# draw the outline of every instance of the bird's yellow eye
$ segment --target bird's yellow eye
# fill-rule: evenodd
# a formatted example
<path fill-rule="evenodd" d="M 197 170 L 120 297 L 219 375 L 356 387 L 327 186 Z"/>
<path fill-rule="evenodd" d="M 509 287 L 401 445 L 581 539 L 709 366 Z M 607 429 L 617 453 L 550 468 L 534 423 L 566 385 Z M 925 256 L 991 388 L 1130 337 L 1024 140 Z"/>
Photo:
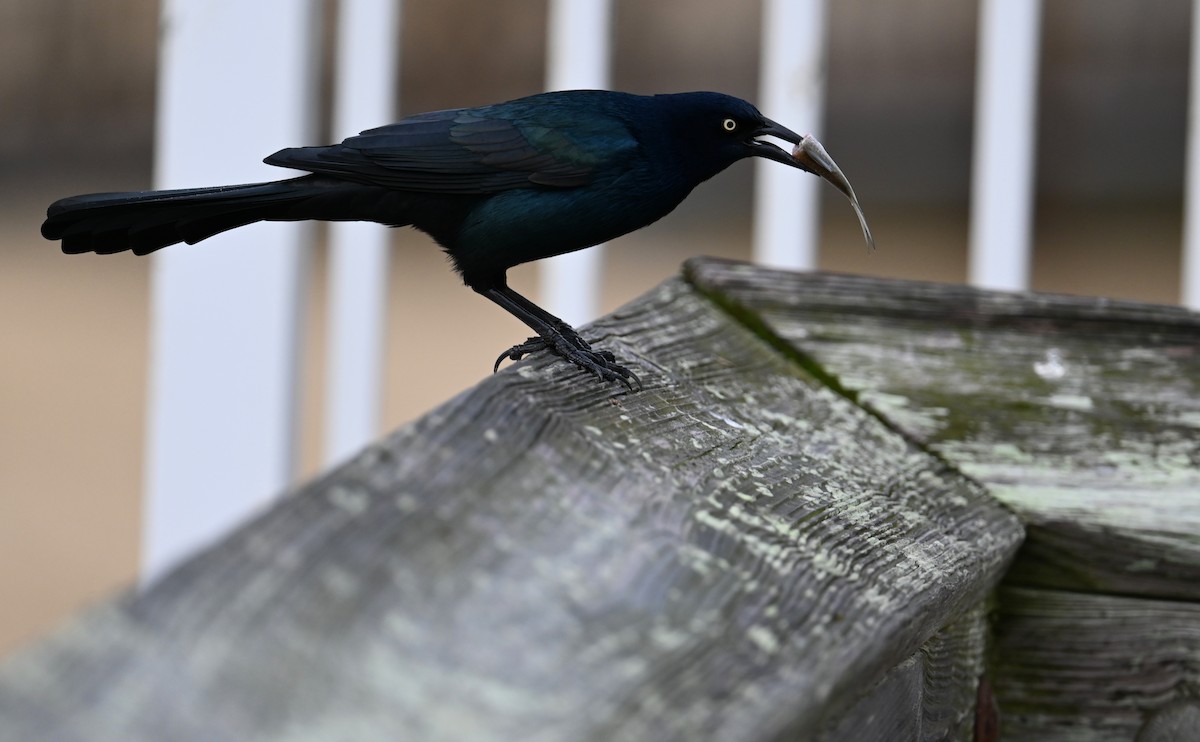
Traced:
<path fill-rule="evenodd" d="M 737 123 L 734 119 L 730 118 L 725 118 L 722 124 L 724 130 L 728 132 L 733 132 L 737 127 Z"/>

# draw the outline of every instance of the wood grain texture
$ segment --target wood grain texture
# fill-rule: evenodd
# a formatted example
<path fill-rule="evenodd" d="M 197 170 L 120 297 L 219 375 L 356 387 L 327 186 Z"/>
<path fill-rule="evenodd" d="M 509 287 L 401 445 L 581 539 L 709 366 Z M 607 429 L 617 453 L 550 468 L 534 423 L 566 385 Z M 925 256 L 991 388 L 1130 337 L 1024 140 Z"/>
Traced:
<path fill-rule="evenodd" d="M 929 641 L 939 628 L 973 611 L 998 580 L 1023 535 L 1017 520 L 976 485 L 813 379 L 680 280 L 673 280 L 593 327 L 587 335 L 631 361 L 646 390 L 629 396 L 556 363 L 535 359 L 499 373 L 298 492 L 138 595 L 126 593 L 0 665 L 0 738 L 63 740 L 303 740 L 382 739 L 467 740 L 772 740 L 785 733 L 809 738 Z"/>
<path fill-rule="evenodd" d="M 958 286 L 834 275 L 773 272 L 725 261 L 699 260 L 687 264 L 687 278 L 806 367 L 900 431 L 981 482 L 1025 520 L 1029 535 L 1008 580 L 1016 583 L 1200 601 L 1200 315 L 1180 308 L 1078 297 L 990 292 Z"/>
<path fill-rule="evenodd" d="M 924 664 L 922 704 L 922 740 L 962 740 L 966 742 L 973 738 L 978 685 L 985 672 L 989 637 L 989 604 L 982 603 L 957 618 L 938 632 L 921 649 Z"/>
<path fill-rule="evenodd" d="M 1000 591 L 993 663 L 1001 711 L 1003 739 L 1028 740 L 1128 741 L 1142 732 L 1158 734 L 1157 738 L 1189 742 L 1200 739 L 1200 716 L 1193 711 L 1200 692 L 1200 605 L 1188 602 L 1074 593 L 1052 589 L 1004 588 Z"/>
<path fill-rule="evenodd" d="M 849 742 L 894 742 L 898 740 L 941 742 L 948 740 L 972 741 L 974 736 L 975 709 L 978 683 L 984 671 L 988 634 L 986 606 L 981 603 L 963 614 L 939 631 L 913 655 L 893 669 L 848 711 L 828 723 L 818 736 L 819 740 L 845 740 Z M 813 738 L 800 734 L 795 739 Z"/>

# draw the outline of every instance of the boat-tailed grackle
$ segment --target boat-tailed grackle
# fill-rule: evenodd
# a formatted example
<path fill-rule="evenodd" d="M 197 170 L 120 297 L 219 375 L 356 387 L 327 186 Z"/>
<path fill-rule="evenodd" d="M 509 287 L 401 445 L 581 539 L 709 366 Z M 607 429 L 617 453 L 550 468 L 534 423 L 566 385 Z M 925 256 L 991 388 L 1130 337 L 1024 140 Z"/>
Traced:
<path fill-rule="evenodd" d="M 191 189 L 82 195 L 51 204 L 41 231 L 46 239 L 61 240 L 64 253 L 131 251 L 140 255 L 180 242 L 195 243 L 229 229 L 260 221 L 363 220 L 394 226 L 410 225 L 429 234 L 447 253 L 466 284 L 528 325 L 537 335 L 503 353 L 495 364 L 546 349 L 604 380 L 621 382 L 632 389 L 639 379 L 606 351 L 594 349 L 571 327 L 507 286 L 506 270 L 515 265 L 592 246 L 646 226 L 672 211 L 696 186 L 742 158 L 759 156 L 817 174 L 844 191 L 863 218 L 849 183 L 818 143 L 769 120 L 743 99 L 707 92 L 646 96 L 604 91 L 566 91 L 541 94 L 492 105 L 419 114 L 360 134 L 335 145 L 284 149 L 266 158 L 268 164 L 305 171 L 306 175 L 276 182 Z M 791 153 L 760 137 L 776 137 L 796 146 Z"/>

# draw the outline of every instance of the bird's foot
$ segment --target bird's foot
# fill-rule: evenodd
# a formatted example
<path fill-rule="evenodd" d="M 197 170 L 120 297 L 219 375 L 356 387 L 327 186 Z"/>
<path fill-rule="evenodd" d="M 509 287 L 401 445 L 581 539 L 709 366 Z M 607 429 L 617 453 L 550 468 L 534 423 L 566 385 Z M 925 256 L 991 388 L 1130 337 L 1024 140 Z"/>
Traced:
<path fill-rule="evenodd" d="M 517 361 L 530 354 L 542 350 L 548 350 L 582 369 L 595 375 L 601 381 L 614 381 L 622 383 L 631 391 L 642 388 L 640 380 L 634 372 L 616 362 L 614 354 L 604 350 L 595 350 L 575 331 L 564 323 L 554 334 L 548 337 L 540 336 L 532 337 L 500 354 L 494 365 L 494 373 L 504 359 Z"/>

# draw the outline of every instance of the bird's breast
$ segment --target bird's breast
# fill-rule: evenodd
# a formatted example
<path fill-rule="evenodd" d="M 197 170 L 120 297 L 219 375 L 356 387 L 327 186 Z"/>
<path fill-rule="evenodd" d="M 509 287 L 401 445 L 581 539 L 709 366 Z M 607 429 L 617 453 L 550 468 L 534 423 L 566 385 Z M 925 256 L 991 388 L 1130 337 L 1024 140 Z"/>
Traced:
<path fill-rule="evenodd" d="M 635 179 L 619 178 L 605 184 L 595 183 L 576 189 L 513 190 L 500 193 L 480 203 L 464 221 L 451 254 L 464 272 L 480 269 L 503 270 L 519 264 L 585 248 L 610 240 L 650 224 L 673 210 L 692 189 L 667 187 L 649 188 Z"/>

